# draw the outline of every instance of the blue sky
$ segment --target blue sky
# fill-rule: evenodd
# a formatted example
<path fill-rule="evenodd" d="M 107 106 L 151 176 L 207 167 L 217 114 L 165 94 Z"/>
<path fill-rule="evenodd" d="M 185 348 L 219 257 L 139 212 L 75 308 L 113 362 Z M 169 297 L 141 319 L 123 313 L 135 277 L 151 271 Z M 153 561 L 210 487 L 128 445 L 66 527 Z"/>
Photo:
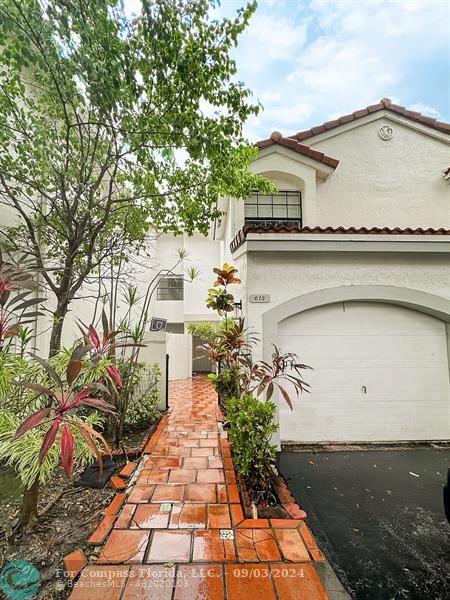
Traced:
<path fill-rule="evenodd" d="M 242 35 L 235 53 L 239 79 L 244 81 L 265 108 L 261 113 L 246 124 L 245 132 L 252 141 L 268 137 L 273 129 L 290 134 L 377 102 L 383 97 L 389 97 L 397 103 L 444 121 L 450 121 L 450 4 L 449 0 L 260 0 L 247 31 Z M 231 16 L 244 2 L 240 0 L 222 0 L 221 6 L 214 11 L 215 16 Z M 129 9 L 140 0 L 124 0 Z"/>

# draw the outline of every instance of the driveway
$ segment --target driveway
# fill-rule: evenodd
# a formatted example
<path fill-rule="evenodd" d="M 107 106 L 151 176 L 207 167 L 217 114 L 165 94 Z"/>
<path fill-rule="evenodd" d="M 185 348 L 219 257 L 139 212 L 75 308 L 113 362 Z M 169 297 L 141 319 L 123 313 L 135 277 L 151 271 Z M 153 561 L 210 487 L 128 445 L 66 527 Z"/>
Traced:
<path fill-rule="evenodd" d="M 450 527 L 445 518 L 442 501 L 442 489 L 450 462 L 450 450 L 428 447 L 417 449 L 386 449 L 382 450 L 280 453 L 280 469 L 297 501 L 308 513 L 308 522 L 322 549 L 348 592 L 357 600 L 438 600 L 450 597 Z"/>

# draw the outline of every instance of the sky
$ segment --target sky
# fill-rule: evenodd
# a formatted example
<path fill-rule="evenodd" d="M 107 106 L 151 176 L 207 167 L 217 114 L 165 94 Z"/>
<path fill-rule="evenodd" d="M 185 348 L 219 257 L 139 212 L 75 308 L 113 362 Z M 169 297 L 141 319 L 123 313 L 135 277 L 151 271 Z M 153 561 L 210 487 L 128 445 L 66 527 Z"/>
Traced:
<path fill-rule="evenodd" d="M 288 135 L 375 103 L 386 96 L 394 102 L 446 122 L 450 122 L 450 0 L 260 0 L 247 30 L 241 37 L 234 54 L 237 66 L 237 77 L 251 89 L 255 99 L 263 104 L 263 110 L 245 124 L 245 133 L 251 141 L 267 138 L 274 129 Z M 245 0 L 222 0 L 221 5 L 213 11 L 213 17 L 232 16 Z M 124 0 L 128 10 L 134 11 L 140 0 Z"/>

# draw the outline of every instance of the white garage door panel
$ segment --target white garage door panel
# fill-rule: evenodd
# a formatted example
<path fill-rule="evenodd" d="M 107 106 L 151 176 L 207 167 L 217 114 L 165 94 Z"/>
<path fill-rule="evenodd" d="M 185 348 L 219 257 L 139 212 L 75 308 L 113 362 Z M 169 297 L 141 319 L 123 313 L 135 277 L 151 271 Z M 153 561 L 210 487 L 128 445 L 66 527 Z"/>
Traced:
<path fill-rule="evenodd" d="M 402 372 L 389 372 L 385 369 L 378 369 L 358 376 L 353 370 L 318 370 L 314 372 L 305 374 L 305 378 L 311 386 L 311 392 L 315 402 L 330 401 L 330 394 L 336 399 L 340 398 L 344 399 L 350 396 L 358 398 L 366 397 L 371 400 L 392 402 L 393 396 L 399 401 L 405 400 L 409 402 L 418 401 L 423 405 L 424 396 L 429 400 L 446 400 L 446 381 L 441 369 L 428 369 L 427 377 L 417 380 L 415 370 L 402 370 Z M 303 401 L 310 396 L 301 396 Z M 365 394 L 361 387 L 366 386 Z"/>
<path fill-rule="evenodd" d="M 295 345 L 303 362 L 307 362 L 307 358 L 315 369 L 336 367 L 336 362 L 341 367 L 348 367 L 353 368 L 355 363 L 355 355 L 359 360 L 359 368 L 373 368 L 391 366 L 393 360 L 397 366 L 428 368 L 444 367 L 447 359 L 442 356 L 442 339 L 445 333 L 444 328 L 440 336 L 404 336 L 398 337 L 381 335 L 369 337 L 365 335 L 357 336 L 279 336 L 279 344 L 283 350 Z"/>
<path fill-rule="evenodd" d="M 448 439 L 449 432 L 447 423 L 448 419 L 442 419 L 442 405 L 438 403 L 428 403 L 425 420 L 422 406 L 410 406 L 406 414 L 404 410 L 397 405 L 390 407 L 388 413 L 385 406 L 378 404 L 373 404 L 366 409 L 358 411 L 353 408 L 344 408 L 336 415 L 330 418 L 330 414 L 336 413 L 336 405 L 323 403 L 319 406 L 302 405 L 300 412 L 297 407 L 293 413 L 283 410 L 283 414 L 279 413 L 282 426 L 282 441 L 313 442 L 346 442 L 420 440 L 433 439 Z M 431 437 L 424 434 L 424 427 L 432 427 L 433 433 Z M 379 419 L 383 419 L 383 429 L 380 435 Z M 299 436 L 299 432 L 305 432 L 303 436 Z M 354 432 L 363 432 L 360 436 Z M 397 424 L 402 421 L 402 428 Z M 313 431 L 313 436 L 307 433 Z"/>
<path fill-rule="evenodd" d="M 380 331 L 380 327 L 387 333 L 394 333 L 413 334 L 421 331 L 427 335 L 434 333 L 439 335 L 444 325 L 441 321 L 422 313 L 410 310 L 391 304 L 382 304 L 373 302 L 348 302 L 328 305 L 294 315 L 280 324 L 280 333 L 292 334 L 292 328 L 297 329 L 300 325 L 303 334 L 311 333 L 315 335 L 319 333 L 328 335 L 328 324 L 333 326 L 333 334 L 348 335 L 352 333 L 361 334 L 377 335 Z M 346 317 L 342 319 L 337 316 L 342 316 Z"/>
<path fill-rule="evenodd" d="M 450 438 L 449 383 L 446 336 L 444 323 L 430 316 L 393 305 L 363 302 L 329 305 L 292 316 L 279 325 L 278 343 L 282 350 L 297 352 L 301 361 L 312 366 L 314 371 L 305 373 L 311 385 L 311 394 L 304 395 L 297 401 L 294 415 L 282 406 L 280 411 L 281 439 L 287 441 L 370 441 L 444 439 Z"/>

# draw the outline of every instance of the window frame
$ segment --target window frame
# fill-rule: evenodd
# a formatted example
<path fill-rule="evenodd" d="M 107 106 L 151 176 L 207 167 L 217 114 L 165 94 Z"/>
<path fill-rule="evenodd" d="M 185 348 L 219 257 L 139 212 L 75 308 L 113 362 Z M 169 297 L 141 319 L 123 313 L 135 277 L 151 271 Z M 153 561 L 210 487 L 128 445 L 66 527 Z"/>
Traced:
<path fill-rule="evenodd" d="M 157 301 L 172 301 L 176 302 L 184 300 L 184 280 L 183 275 L 168 275 L 161 278 L 158 283 L 157 288 Z M 178 297 L 167 297 L 172 293 Z M 174 285 L 173 282 L 176 281 L 180 283 L 180 285 Z"/>
<path fill-rule="evenodd" d="M 300 227 L 302 223 L 302 196 L 300 190 L 281 190 L 278 192 L 260 194 L 258 190 L 254 190 L 249 198 L 245 199 L 244 204 L 244 215 L 246 223 L 256 223 L 267 222 L 271 223 L 282 222 L 298 223 Z M 278 209 L 285 207 L 285 215 L 274 216 L 274 207 Z M 256 216 L 248 216 L 246 210 L 248 206 L 256 208 Z M 260 216 L 259 212 L 262 206 L 265 213 L 270 206 L 271 215 Z M 294 208 L 298 209 L 298 215 L 293 217 L 289 215 L 289 208 Z M 284 197 L 284 202 L 276 202 L 274 198 L 283 199 Z M 270 197 L 270 202 L 263 202 L 262 198 L 266 199 Z M 294 202 L 289 202 L 290 197 L 296 200 Z"/>

